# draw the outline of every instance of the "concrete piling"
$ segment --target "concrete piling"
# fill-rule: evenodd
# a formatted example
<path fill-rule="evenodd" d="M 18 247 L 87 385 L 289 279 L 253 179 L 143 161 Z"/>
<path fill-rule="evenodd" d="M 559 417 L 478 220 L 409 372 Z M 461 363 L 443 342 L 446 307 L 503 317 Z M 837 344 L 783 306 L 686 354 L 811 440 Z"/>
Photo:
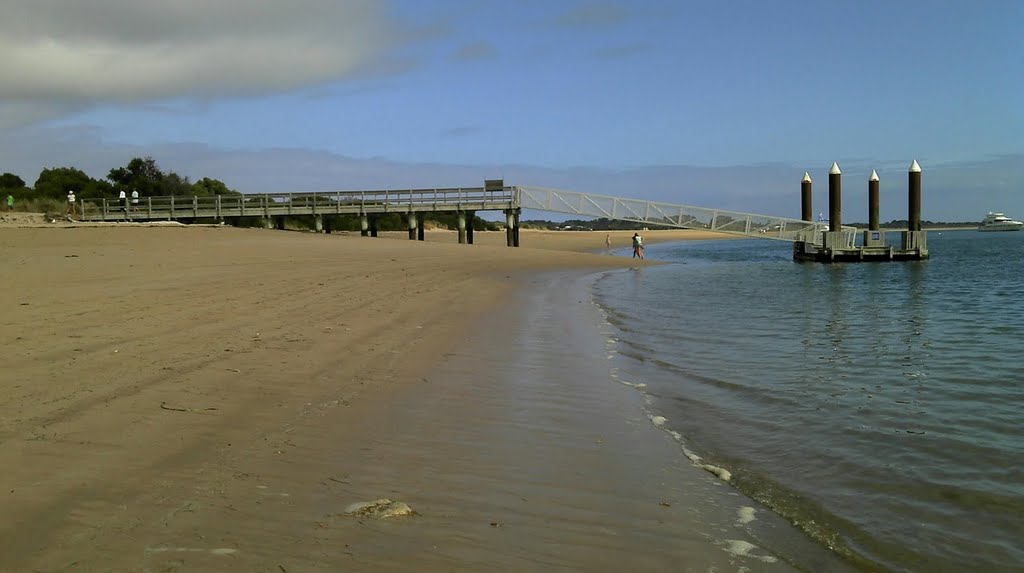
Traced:
<path fill-rule="evenodd" d="M 520 214 L 518 209 L 513 211 L 513 247 L 520 247 Z"/>
<path fill-rule="evenodd" d="M 507 246 L 510 247 L 514 246 L 514 215 L 512 210 L 505 210 L 506 222 L 506 234 Z"/>
<path fill-rule="evenodd" d="M 876 171 L 873 170 L 868 181 L 869 226 L 863 233 L 863 247 L 866 249 L 886 249 L 884 234 L 880 229 L 879 212 L 879 178 Z M 892 253 L 891 248 L 886 251 L 891 258 Z"/>
<path fill-rule="evenodd" d="M 879 230 L 880 226 L 879 215 L 879 189 L 880 181 L 876 171 L 873 170 L 868 182 L 869 223 L 869 230 Z"/>
<path fill-rule="evenodd" d="M 378 235 L 377 219 L 375 215 L 369 218 L 369 233 L 370 237 L 377 237 Z"/>
<path fill-rule="evenodd" d="M 416 240 L 417 238 L 418 220 L 415 212 L 410 212 L 407 214 L 408 236 L 409 240 Z"/>
<path fill-rule="evenodd" d="M 467 240 L 466 221 L 466 213 L 463 211 L 459 211 L 457 215 L 458 240 L 459 244 L 465 244 Z"/>
<path fill-rule="evenodd" d="M 922 229 L 921 220 L 921 191 L 922 169 L 915 159 L 909 169 L 908 178 L 908 229 L 902 236 L 902 246 L 904 250 L 918 253 L 919 258 L 928 258 L 927 235 Z"/>
<path fill-rule="evenodd" d="M 417 221 L 417 232 L 419 241 L 424 241 L 425 239 L 424 230 L 425 232 L 425 213 L 421 212 L 416 213 Z"/>
<path fill-rule="evenodd" d="M 368 215 L 363 212 L 360 216 L 360 234 L 365 237 L 369 235 L 369 226 Z"/>
<path fill-rule="evenodd" d="M 837 162 L 834 162 L 829 173 L 829 231 L 835 233 L 841 231 L 841 176 L 842 174 Z"/>
<path fill-rule="evenodd" d="M 813 221 L 812 196 L 812 180 L 808 172 L 805 171 L 801 184 L 801 219 L 808 222 Z"/>
<path fill-rule="evenodd" d="M 921 180 L 922 174 L 920 165 L 914 160 L 909 170 L 908 201 L 908 231 L 921 231 Z"/>

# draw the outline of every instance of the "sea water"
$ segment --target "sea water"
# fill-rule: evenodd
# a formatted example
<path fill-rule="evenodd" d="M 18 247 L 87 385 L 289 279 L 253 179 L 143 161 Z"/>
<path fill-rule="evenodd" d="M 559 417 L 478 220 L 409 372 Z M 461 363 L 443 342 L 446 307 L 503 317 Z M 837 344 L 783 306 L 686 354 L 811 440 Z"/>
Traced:
<path fill-rule="evenodd" d="M 649 397 L 651 415 L 665 418 L 663 426 L 706 463 L 727 469 L 733 486 L 766 505 L 865 570 L 932 572 L 1024 571 L 1024 256 L 1024 233 L 929 232 L 930 261 L 822 265 L 792 261 L 790 244 L 765 240 L 727 240 L 649 245 L 647 256 L 670 264 L 605 274 L 595 283 L 595 296 L 618 335 L 616 350 L 631 378 Z"/>

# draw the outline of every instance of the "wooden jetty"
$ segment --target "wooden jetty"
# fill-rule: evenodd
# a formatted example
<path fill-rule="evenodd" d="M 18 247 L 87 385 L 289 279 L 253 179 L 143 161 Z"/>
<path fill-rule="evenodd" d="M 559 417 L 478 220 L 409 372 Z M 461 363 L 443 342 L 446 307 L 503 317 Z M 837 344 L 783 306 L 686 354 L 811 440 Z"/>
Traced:
<path fill-rule="evenodd" d="M 251 195 L 236 195 L 143 197 L 136 204 L 127 199 L 82 199 L 76 206 L 80 219 L 86 221 L 171 221 L 195 222 L 208 221 L 222 222 L 244 218 L 258 218 L 269 228 L 283 229 L 286 217 L 312 216 L 316 232 L 331 233 L 329 215 L 357 215 L 360 219 L 361 235 L 377 237 L 377 216 L 389 213 L 406 214 L 410 239 L 424 241 L 424 216 L 429 212 L 456 214 L 460 243 L 473 244 L 473 229 L 471 223 L 477 211 L 499 210 L 505 212 L 508 246 L 518 246 L 520 210 L 513 187 L 506 187 L 503 180 L 485 180 L 483 187 L 474 187 L 293 193 L 271 193 Z"/>
<path fill-rule="evenodd" d="M 869 179 L 869 229 L 862 232 L 861 244 L 857 244 L 857 230 L 851 227 L 843 227 L 841 223 L 841 171 L 837 163 L 833 163 L 829 176 L 829 225 L 828 230 L 805 235 L 794 241 L 793 256 L 795 260 L 828 263 L 843 262 L 898 261 L 913 261 L 928 259 L 927 232 L 921 229 L 921 168 L 915 159 L 909 169 L 908 216 L 908 231 L 901 231 L 901 242 L 899 247 L 887 243 L 885 233 L 879 227 L 879 178 L 874 169 Z M 802 219 L 809 221 L 811 217 L 811 180 L 809 174 L 805 172 L 801 187 Z"/>

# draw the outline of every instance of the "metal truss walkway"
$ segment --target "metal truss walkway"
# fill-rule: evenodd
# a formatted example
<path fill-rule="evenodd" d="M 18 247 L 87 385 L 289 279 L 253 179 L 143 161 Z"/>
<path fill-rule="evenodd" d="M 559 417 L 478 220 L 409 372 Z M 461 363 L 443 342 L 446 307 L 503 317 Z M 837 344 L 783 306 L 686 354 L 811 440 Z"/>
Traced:
<path fill-rule="evenodd" d="M 829 229 L 827 224 L 780 217 L 648 201 L 530 186 L 516 186 L 516 202 L 520 208 L 556 212 L 581 216 L 631 221 L 644 224 L 691 229 L 701 229 L 755 238 L 795 241 L 821 242 L 821 232 Z M 843 231 L 849 233 L 851 240 L 856 229 L 852 227 L 843 227 Z"/>

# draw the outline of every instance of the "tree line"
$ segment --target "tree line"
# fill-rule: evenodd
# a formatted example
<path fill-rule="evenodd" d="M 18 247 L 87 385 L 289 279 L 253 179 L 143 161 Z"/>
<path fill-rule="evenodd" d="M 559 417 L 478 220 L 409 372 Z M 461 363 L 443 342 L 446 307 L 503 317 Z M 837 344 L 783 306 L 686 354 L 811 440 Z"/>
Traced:
<path fill-rule="evenodd" d="M 137 190 L 140 196 L 186 196 L 241 195 L 241 193 L 230 189 L 222 181 L 205 177 L 193 183 L 186 177 L 170 171 L 163 172 L 152 157 L 136 158 L 130 160 L 127 165 L 111 169 L 105 179 L 94 179 L 75 167 L 44 168 L 30 188 L 21 177 L 9 172 L 0 174 L 0 190 L 5 195 L 12 195 L 16 201 L 37 202 L 41 200 L 52 200 L 63 201 L 69 191 L 82 198 L 117 198 L 122 190 L 128 195 Z"/>

